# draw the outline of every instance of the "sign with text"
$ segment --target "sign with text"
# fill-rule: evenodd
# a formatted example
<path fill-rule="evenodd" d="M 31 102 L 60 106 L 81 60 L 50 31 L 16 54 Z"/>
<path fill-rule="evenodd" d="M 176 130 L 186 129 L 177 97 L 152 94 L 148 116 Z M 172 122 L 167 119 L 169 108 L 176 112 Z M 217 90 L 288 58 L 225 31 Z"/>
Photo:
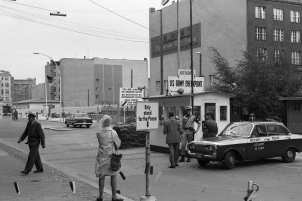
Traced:
<path fill-rule="evenodd" d="M 172 91 L 176 91 L 181 88 L 184 90 L 184 93 L 191 93 L 191 80 L 190 76 L 178 76 L 180 77 L 174 76 L 169 76 L 168 79 L 168 90 L 174 92 Z M 204 77 L 194 77 L 193 83 L 194 89 L 194 93 L 199 93 L 204 92 Z"/>
<path fill-rule="evenodd" d="M 137 102 L 136 111 L 136 130 L 156 129 L 158 128 L 159 121 L 158 114 L 158 103 L 152 102 Z"/>
<path fill-rule="evenodd" d="M 136 106 L 136 102 L 138 101 L 142 101 L 143 95 L 143 91 L 138 89 L 132 88 L 120 88 L 120 106 L 129 107 L 129 106 L 133 107 Z"/>

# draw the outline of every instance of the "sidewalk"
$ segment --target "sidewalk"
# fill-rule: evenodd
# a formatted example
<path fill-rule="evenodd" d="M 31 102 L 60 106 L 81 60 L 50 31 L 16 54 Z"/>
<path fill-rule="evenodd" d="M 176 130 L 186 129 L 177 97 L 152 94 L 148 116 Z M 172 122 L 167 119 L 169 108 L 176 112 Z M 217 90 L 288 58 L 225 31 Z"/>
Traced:
<path fill-rule="evenodd" d="M 60 175 L 53 172 L 47 166 L 44 173 L 31 173 L 28 175 L 23 175 L 19 172 L 24 168 L 24 162 L 5 151 L 3 151 L 4 148 L 0 146 L 0 158 L 1 162 L 0 171 L 0 195 L 1 201 L 40 201 L 84 201 L 88 200 L 76 193 L 73 193 L 69 184 L 68 180 Z M 14 182 L 17 182 L 18 187 L 20 193 L 17 193 L 16 188 L 15 190 Z"/>

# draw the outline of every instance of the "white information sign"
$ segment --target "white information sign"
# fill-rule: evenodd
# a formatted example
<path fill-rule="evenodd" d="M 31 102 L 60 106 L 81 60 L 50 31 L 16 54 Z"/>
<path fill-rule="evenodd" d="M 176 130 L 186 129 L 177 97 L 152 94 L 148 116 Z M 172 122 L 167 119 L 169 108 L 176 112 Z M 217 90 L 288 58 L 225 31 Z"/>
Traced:
<path fill-rule="evenodd" d="M 156 129 L 158 128 L 159 121 L 158 114 L 158 103 L 152 102 L 137 102 L 136 111 L 136 130 Z"/>
<path fill-rule="evenodd" d="M 134 107 L 135 106 L 137 101 L 142 101 L 143 95 L 143 91 L 138 89 L 132 88 L 120 88 L 120 106 L 128 107 L 130 106 Z"/>

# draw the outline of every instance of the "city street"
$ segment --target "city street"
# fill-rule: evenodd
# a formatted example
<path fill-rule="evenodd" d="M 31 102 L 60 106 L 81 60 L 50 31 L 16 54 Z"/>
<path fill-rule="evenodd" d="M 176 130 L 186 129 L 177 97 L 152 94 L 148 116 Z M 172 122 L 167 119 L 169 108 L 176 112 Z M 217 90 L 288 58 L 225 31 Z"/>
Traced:
<path fill-rule="evenodd" d="M 282 163 L 280 158 L 254 161 L 238 164 L 236 168 L 231 170 L 226 170 L 219 164 L 210 164 L 206 169 L 199 167 L 195 159 L 189 163 L 185 162 L 175 169 L 168 168 L 169 164 L 168 155 L 154 152 L 151 152 L 151 163 L 154 167 L 154 173 L 151 177 L 151 194 L 161 201 L 241 201 L 246 194 L 248 181 L 256 182 L 259 186 L 259 189 L 256 200 L 274 201 L 278 200 L 283 201 L 300 201 L 302 196 L 301 186 L 302 176 L 302 157 L 299 153 L 294 163 Z M 97 128 L 95 124 L 90 128 L 71 128 L 71 131 L 55 131 L 48 128 L 55 127 L 65 127 L 64 123 L 45 121 L 40 121 L 43 127 L 49 129 L 44 129 L 46 136 L 46 149 L 41 150 L 42 159 L 45 163 L 81 180 L 94 187 L 97 187 L 97 179 L 94 174 L 94 163 L 98 144 L 95 135 Z M 126 177 L 125 181 L 118 177 L 118 188 L 123 196 L 133 200 L 139 200 L 140 197 L 145 195 L 145 177 L 144 173 L 145 165 L 145 148 L 136 148 L 134 149 L 120 150 L 123 155 L 123 159 L 122 170 Z M 15 121 L 8 119 L 0 119 L 0 142 L 27 153 L 28 149 L 24 142 L 17 144 L 17 140 L 25 128 L 26 120 L 22 119 Z M 106 192 L 110 192 L 109 178 L 107 179 Z M 23 166 L 18 168 L 22 170 Z"/>

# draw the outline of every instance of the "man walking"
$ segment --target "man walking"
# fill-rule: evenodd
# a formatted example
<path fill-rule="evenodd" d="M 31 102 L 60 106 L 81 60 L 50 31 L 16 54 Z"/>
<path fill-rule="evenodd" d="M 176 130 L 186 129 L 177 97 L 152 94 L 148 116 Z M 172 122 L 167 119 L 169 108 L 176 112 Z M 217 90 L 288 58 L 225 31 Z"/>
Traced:
<path fill-rule="evenodd" d="M 183 132 L 181 140 L 181 160 L 180 158 L 179 162 L 184 162 L 185 160 L 186 150 L 186 146 L 189 142 L 193 141 L 194 137 L 195 130 L 194 127 L 194 122 L 198 123 L 198 127 L 197 130 L 198 130 L 200 126 L 200 122 L 199 121 L 192 113 L 192 107 L 190 106 L 185 106 L 186 114 L 183 118 Z M 191 161 L 190 156 L 187 156 L 187 162 L 189 162 Z"/>
<path fill-rule="evenodd" d="M 179 148 L 179 144 L 181 140 L 180 134 L 182 131 L 182 129 L 180 123 L 174 118 L 174 114 L 173 112 L 169 112 L 169 118 L 164 124 L 164 129 L 163 133 L 166 134 L 166 143 L 168 144 L 169 148 L 170 155 L 169 155 L 171 166 L 168 168 L 175 168 L 177 165 L 178 167 Z"/>
<path fill-rule="evenodd" d="M 43 167 L 40 156 L 39 152 L 39 148 L 40 142 L 43 149 L 46 147 L 45 144 L 45 136 L 40 123 L 35 120 L 35 116 L 36 117 L 33 113 L 29 113 L 28 118 L 28 122 L 25 130 L 22 135 L 18 141 L 18 143 L 22 142 L 26 137 L 28 138 L 26 144 L 28 144 L 30 149 L 27 162 L 25 168 L 21 173 L 25 174 L 26 175 L 31 171 L 35 163 L 36 169 L 37 170 L 33 172 L 36 173 L 43 172 Z"/>

